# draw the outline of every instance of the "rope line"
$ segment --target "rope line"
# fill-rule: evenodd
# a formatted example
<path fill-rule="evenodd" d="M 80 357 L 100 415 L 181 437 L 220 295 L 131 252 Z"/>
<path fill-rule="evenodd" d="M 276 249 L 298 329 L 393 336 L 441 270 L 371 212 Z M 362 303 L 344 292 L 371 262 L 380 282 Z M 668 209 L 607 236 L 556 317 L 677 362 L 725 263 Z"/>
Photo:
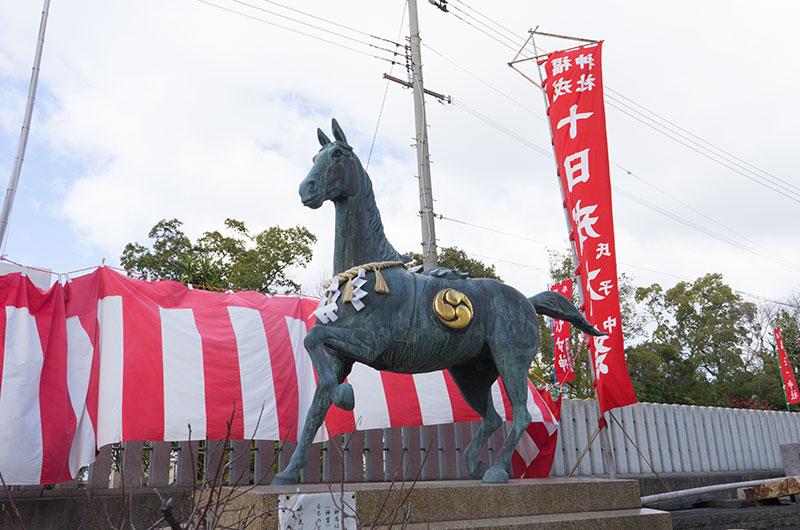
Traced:
<path fill-rule="evenodd" d="M 579 456 L 576 462 L 568 474 L 568 478 L 571 478 L 579 465 L 593 443 L 600 431 L 599 423 L 589 440 Z"/>
<path fill-rule="evenodd" d="M 617 424 L 623 433 L 636 450 L 640 457 L 645 461 L 652 471 L 660 481 L 667 491 L 672 491 L 652 465 L 649 460 L 645 457 L 637 445 L 632 439 L 617 418 L 616 418 L 611 410 L 609 410 L 608 413 L 611 417 Z"/>
<path fill-rule="evenodd" d="M 41 272 L 58 276 L 70 276 L 81 272 L 94 271 L 103 267 L 120 272 L 125 273 L 131 277 L 137 276 L 141 278 L 147 278 L 148 274 L 119 267 L 107 265 L 97 265 L 61 273 L 46 269 L 23 265 L 5 257 L 0 257 L 0 261 L 4 261 L 16 266 L 30 270 Z M 216 287 L 199 284 L 193 284 L 185 281 L 149 275 L 150 280 L 159 281 L 170 281 L 182 284 L 190 288 L 197 287 L 204 290 L 226 293 L 255 292 Z M 259 293 L 269 297 L 280 296 L 296 296 L 316 300 L 319 298 L 301 293 Z"/>

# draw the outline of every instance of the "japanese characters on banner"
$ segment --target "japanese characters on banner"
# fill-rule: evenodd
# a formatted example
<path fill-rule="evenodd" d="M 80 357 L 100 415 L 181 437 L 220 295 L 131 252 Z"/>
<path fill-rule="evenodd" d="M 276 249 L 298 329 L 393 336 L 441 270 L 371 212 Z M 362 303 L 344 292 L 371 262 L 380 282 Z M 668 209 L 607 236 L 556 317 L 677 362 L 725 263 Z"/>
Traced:
<path fill-rule="evenodd" d="M 590 322 L 608 335 L 590 339 L 599 403 L 602 412 L 637 402 L 625 362 L 619 300 L 608 155 L 601 70 L 601 43 L 570 50 L 551 53 L 543 61 L 547 78 L 544 85 L 549 105 L 549 114 L 558 169 L 571 228 L 570 238 L 579 258 L 579 271 L 584 294 L 584 312 Z"/>
<path fill-rule="evenodd" d="M 554 351 L 554 367 L 557 385 L 563 384 L 575 379 L 574 367 L 569 353 L 570 327 L 569 323 L 556 319 L 551 319 Z M 563 282 L 554 285 L 549 289 L 563 295 L 571 300 L 572 286 L 572 280 L 568 279 Z"/>
<path fill-rule="evenodd" d="M 798 391 L 797 383 L 791 366 L 789 362 L 788 357 L 784 348 L 781 329 L 777 327 L 774 332 L 778 353 L 779 363 L 783 382 L 787 401 L 788 404 L 800 403 L 800 391 Z"/>

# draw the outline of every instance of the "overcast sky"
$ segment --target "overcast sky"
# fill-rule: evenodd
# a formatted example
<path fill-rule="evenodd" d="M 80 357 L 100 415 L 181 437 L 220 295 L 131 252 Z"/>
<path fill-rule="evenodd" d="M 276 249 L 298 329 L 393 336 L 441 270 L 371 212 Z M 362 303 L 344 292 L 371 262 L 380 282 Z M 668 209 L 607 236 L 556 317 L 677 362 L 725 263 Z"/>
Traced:
<path fill-rule="evenodd" d="M 718 271 L 735 290 L 779 301 L 800 286 L 800 237 L 797 230 L 800 178 L 797 173 L 798 107 L 795 102 L 800 73 L 791 44 L 800 9 L 794 2 L 610 2 L 450 1 L 452 13 L 443 13 L 424 0 L 419 1 L 425 88 L 452 96 L 453 105 L 427 100 L 435 209 L 438 214 L 493 231 L 447 220 L 436 221 L 439 246 L 456 246 L 496 267 L 502 278 L 529 295 L 548 288 L 548 247 L 567 249 L 566 229 L 553 162 L 547 155 L 549 136 L 540 91 L 506 64 L 516 55 L 502 34 L 521 44 L 530 29 L 603 40 L 609 147 L 619 268 L 641 286 L 656 282 L 666 286 Z M 191 237 L 220 227 L 227 216 L 239 219 L 255 231 L 274 225 L 305 225 L 319 237 L 311 267 L 295 275 L 309 291 L 332 272 L 333 206 L 310 210 L 300 204 L 297 189 L 318 149 L 316 127 L 330 131 L 330 119 L 336 116 L 365 165 L 380 116 L 369 168 L 388 237 L 399 251 L 419 250 L 421 244 L 411 91 L 381 79 L 386 72 L 405 79 L 405 68 L 371 56 L 392 57 L 388 51 L 359 44 L 361 40 L 392 50 L 395 45 L 327 23 L 331 21 L 392 41 L 404 42 L 408 29 L 404 0 L 291 3 L 325 20 L 315 20 L 260 0 L 246 3 L 317 25 L 312 29 L 232 0 L 210 0 L 233 13 L 197 0 L 118 2 L 52 1 L 34 121 L 4 252 L 14 261 L 64 272 L 100 264 L 118 265 L 123 246 L 132 240 L 147 244 L 146 233 L 160 219 L 178 217 Z M 17 148 L 41 13 L 39 0 L 8 0 L 0 3 L 0 182 L 6 184 Z M 643 115 L 615 108 L 632 101 L 669 120 L 682 136 L 692 133 L 737 157 L 727 168 L 643 125 Z M 355 51 L 267 24 L 266 20 L 359 50 Z M 493 34 L 479 24 L 481 13 L 504 27 Z M 549 50 L 573 45 L 570 41 L 541 40 L 536 43 Z M 347 41 L 324 28 L 353 37 Z M 537 75 L 528 62 L 526 74 Z"/>

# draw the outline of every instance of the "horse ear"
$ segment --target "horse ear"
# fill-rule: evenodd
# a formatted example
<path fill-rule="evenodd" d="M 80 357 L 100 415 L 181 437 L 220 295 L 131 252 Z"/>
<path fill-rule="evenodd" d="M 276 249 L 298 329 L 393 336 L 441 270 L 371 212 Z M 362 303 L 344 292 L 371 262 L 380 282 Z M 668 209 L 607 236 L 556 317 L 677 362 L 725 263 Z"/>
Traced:
<path fill-rule="evenodd" d="M 318 128 L 317 131 L 318 139 L 320 143 L 323 147 L 331 143 L 331 142 L 321 129 Z"/>
<path fill-rule="evenodd" d="M 343 132 L 336 119 L 334 118 L 332 121 L 332 127 L 334 138 L 339 141 L 348 146 L 346 138 Z"/>

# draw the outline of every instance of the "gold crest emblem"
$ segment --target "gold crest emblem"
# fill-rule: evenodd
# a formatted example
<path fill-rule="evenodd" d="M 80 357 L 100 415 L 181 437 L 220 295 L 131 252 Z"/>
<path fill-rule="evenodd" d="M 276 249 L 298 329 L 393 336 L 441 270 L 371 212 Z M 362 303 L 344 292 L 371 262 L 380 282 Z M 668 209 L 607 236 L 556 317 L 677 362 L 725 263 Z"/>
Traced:
<path fill-rule="evenodd" d="M 447 288 L 438 292 L 434 298 L 434 311 L 443 323 L 447 326 L 454 329 L 462 329 L 469 325 L 473 317 L 473 307 L 467 296 L 463 293 L 454 289 Z"/>

